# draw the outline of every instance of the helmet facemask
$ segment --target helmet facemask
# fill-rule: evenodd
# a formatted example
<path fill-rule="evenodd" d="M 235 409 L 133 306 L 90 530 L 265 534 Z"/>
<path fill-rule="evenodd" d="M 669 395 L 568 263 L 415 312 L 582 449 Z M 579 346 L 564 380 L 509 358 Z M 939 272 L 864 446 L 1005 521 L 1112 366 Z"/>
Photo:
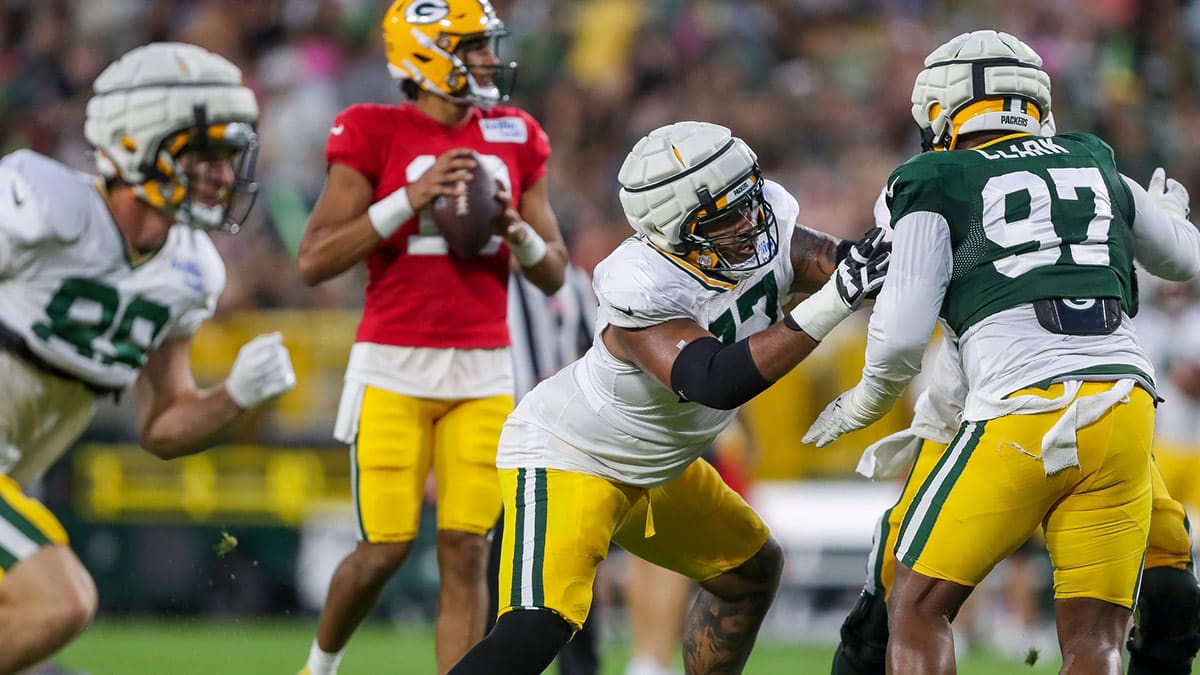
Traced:
<path fill-rule="evenodd" d="M 450 95 L 451 99 L 465 100 L 478 107 L 486 109 L 509 99 L 516 83 L 517 63 L 513 61 L 505 62 L 499 60 L 499 40 L 509 34 L 502 24 L 498 30 L 480 35 L 459 37 L 457 49 L 449 55 L 454 68 L 446 82 L 457 93 Z M 472 50 L 486 50 L 498 59 L 496 64 L 470 64 L 468 55 Z M 487 84 L 480 84 L 481 77 Z M 466 85 L 457 85 L 462 80 Z"/>
<path fill-rule="evenodd" d="M 129 186 L 140 201 L 180 223 L 207 230 L 216 229 L 236 231 L 247 214 L 256 190 L 253 175 L 258 143 L 254 128 L 259 113 L 254 93 L 242 83 L 241 71 L 226 59 L 194 45 L 166 42 L 139 46 L 105 68 L 93 84 L 94 94 L 87 105 L 84 135 L 95 150 L 96 166 L 106 181 L 119 181 Z"/>
<path fill-rule="evenodd" d="M 680 230 L 680 254 L 701 269 L 735 278 L 747 276 L 770 263 L 778 252 L 778 232 L 774 211 L 763 197 L 763 183 L 758 167 L 754 166 L 752 170 L 715 198 L 705 188 L 697 192 L 701 206 L 688 216 Z"/>
<path fill-rule="evenodd" d="M 150 206 L 173 213 L 178 222 L 201 230 L 222 230 L 236 233 L 248 215 L 257 196 L 258 186 L 253 180 L 258 150 L 257 136 L 252 126 L 246 123 L 208 124 L 202 107 L 195 108 L 195 125 L 167 136 L 161 145 L 153 165 L 140 167 L 142 174 L 148 178 L 145 182 L 133 186 L 136 194 Z"/>

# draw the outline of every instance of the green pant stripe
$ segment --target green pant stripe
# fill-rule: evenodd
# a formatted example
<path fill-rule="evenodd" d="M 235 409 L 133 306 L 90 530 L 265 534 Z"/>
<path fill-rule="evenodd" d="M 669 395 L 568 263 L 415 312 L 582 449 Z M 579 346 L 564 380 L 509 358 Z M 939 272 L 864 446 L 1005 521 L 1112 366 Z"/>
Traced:
<path fill-rule="evenodd" d="M 547 477 L 545 469 L 535 469 L 534 475 L 535 515 L 535 532 L 532 577 L 533 605 L 541 607 L 545 603 L 543 583 L 544 561 L 546 540 L 547 518 Z"/>
<path fill-rule="evenodd" d="M 50 544 L 50 539 L 30 521 L 22 515 L 5 500 L 0 497 L 0 518 L 11 524 L 16 530 L 39 546 Z M 4 540 L 0 540 L 1 545 Z"/>
<path fill-rule="evenodd" d="M 919 488 L 905 511 L 900 527 L 900 532 L 896 547 L 897 555 L 904 542 L 904 533 L 908 530 L 915 511 L 924 498 L 932 477 L 940 472 L 948 460 L 953 449 L 958 446 L 967 429 L 967 425 L 963 425 L 943 451 L 930 473 L 926 475 L 925 481 Z M 911 472 L 909 478 L 911 481 Z"/>
<path fill-rule="evenodd" d="M 869 577 L 866 590 L 874 594 L 881 594 L 886 595 L 886 588 L 883 578 L 884 563 L 888 553 L 886 546 L 890 530 L 890 518 L 895 508 L 894 506 L 887 509 L 883 514 L 876 531 L 876 541 L 868 561 Z"/>
<path fill-rule="evenodd" d="M 30 556 L 43 546 L 49 544 L 50 540 L 19 514 L 7 503 L 0 499 L 0 569 L 8 570 L 18 561 Z M 36 536 L 30 536 L 29 529 L 32 529 Z"/>
<path fill-rule="evenodd" d="M 986 422 L 973 422 L 966 425 L 946 452 L 933 473 L 927 480 L 911 506 L 901 530 L 897 550 L 897 559 L 911 569 L 923 550 L 948 496 L 969 460 L 985 429 Z"/>
<path fill-rule="evenodd" d="M 899 505 L 901 500 L 908 491 L 914 473 L 911 469 L 905 480 L 900 497 L 895 504 L 884 512 L 878 526 L 877 533 L 877 540 L 868 560 L 870 575 L 867 585 L 867 590 L 872 593 L 886 596 L 888 590 L 883 578 L 884 561 L 894 553 L 886 548 L 891 529 L 890 519 L 894 511 Z M 922 441 L 922 446 L 918 450 L 917 461 L 919 461 L 921 449 L 925 446 Z"/>
<path fill-rule="evenodd" d="M 364 526 L 359 488 L 360 472 L 357 455 L 357 439 L 350 447 L 351 488 L 352 492 L 352 496 L 360 541 L 369 542 L 368 536 Z"/>
<path fill-rule="evenodd" d="M 11 552 L 6 549 L 3 545 L 0 545 L 0 570 L 6 571 L 10 570 L 18 561 L 18 558 Z"/>
<path fill-rule="evenodd" d="M 1188 555 L 1189 559 L 1187 565 L 1187 569 L 1190 571 L 1194 569 L 1195 558 L 1192 552 L 1192 547 L 1189 546 L 1188 551 Z M 1189 535 L 1189 541 L 1191 541 L 1190 535 L 1191 533 L 1190 522 L 1185 511 L 1183 522 L 1185 530 Z"/>
<path fill-rule="evenodd" d="M 1132 597 L 1132 608 L 1136 608 L 1138 603 L 1145 571 L 1145 563 L 1148 549 L 1143 551 L 1142 559 L 1142 563 L 1139 567 L 1137 573 L 1137 578 L 1134 591 Z"/>
<path fill-rule="evenodd" d="M 526 505 L 524 497 L 527 478 L 527 469 L 518 469 L 517 476 L 515 502 L 514 525 L 511 531 L 506 531 L 505 536 L 510 536 L 514 542 L 509 602 L 511 606 L 517 607 L 522 605 L 521 596 L 523 573 L 525 520 L 526 516 Z"/>

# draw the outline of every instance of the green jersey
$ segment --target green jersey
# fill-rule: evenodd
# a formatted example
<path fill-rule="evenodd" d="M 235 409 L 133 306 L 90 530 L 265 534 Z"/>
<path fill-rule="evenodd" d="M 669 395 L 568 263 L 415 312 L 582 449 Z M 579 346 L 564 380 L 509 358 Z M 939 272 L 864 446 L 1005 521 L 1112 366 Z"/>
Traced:
<path fill-rule="evenodd" d="M 933 211 L 948 223 L 953 254 L 953 269 L 940 315 L 958 335 L 989 315 L 1041 299 L 1117 298 L 1125 312 L 1130 314 L 1134 298 L 1132 271 L 1134 251 L 1132 230 L 1133 200 L 1116 167 L 1111 147 L 1091 134 L 1075 133 L 1046 138 L 1020 134 L 965 151 L 927 152 L 914 157 L 894 171 L 888 182 L 887 199 L 893 227 L 907 214 Z"/>

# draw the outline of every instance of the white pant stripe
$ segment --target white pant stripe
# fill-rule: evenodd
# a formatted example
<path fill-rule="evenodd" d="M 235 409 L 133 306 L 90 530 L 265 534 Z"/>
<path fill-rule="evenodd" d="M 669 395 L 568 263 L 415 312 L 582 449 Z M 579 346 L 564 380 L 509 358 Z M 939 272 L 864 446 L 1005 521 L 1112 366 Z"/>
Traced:
<path fill-rule="evenodd" d="M 521 604 L 527 607 L 533 606 L 533 589 L 534 557 L 536 546 L 537 525 L 536 520 L 536 487 L 538 470 L 533 468 L 523 470 L 524 478 L 523 507 L 524 519 L 522 537 L 522 557 L 520 564 Z"/>
<path fill-rule="evenodd" d="M 901 534 L 902 538 L 897 546 L 896 555 L 897 559 L 902 559 L 907 555 L 915 537 L 932 506 L 932 502 L 939 493 L 948 476 L 957 465 L 965 447 L 972 441 L 977 423 L 973 422 L 966 426 L 959 435 L 957 441 L 950 449 L 949 456 L 943 463 L 922 494 L 920 502 L 910 507 L 915 509 L 908 520 L 907 525 Z"/>
<path fill-rule="evenodd" d="M 19 560 L 28 557 L 38 550 L 39 545 L 8 521 L 0 519 L 0 547 L 12 553 Z"/>

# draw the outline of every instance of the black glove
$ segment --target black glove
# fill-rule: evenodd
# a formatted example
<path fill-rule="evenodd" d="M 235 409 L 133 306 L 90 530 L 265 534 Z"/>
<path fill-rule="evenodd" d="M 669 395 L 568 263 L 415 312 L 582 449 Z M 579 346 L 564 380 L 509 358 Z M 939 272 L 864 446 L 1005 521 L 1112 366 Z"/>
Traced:
<path fill-rule="evenodd" d="M 876 297 L 882 287 L 891 255 L 891 242 L 887 231 L 877 226 L 871 228 L 863 237 L 852 245 L 845 256 L 838 264 L 835 274 L 837 289 L 842 300 L 852 309 L 857 309 L 863 300 Z"/>

